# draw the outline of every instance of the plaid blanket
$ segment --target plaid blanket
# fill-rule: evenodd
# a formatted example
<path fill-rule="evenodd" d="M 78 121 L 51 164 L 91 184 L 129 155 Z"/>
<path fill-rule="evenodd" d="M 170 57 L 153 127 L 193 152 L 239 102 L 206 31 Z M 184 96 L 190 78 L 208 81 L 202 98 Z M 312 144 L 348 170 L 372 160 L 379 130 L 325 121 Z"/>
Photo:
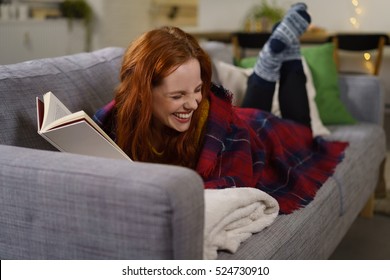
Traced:
<path fill-rule="evenodd" d="M 342 160 L 347 143 L 339 142 L 329 142 L 320 137 L 313 138 L 310 129 L 294 122 L 279 118 L 269 113 L 254 109 L 235 108 L 231 105 L 231 94 L 223 88 L 213 85 L 210 96 L 210 107 L 203 144 L 196 170 L 201 176 L 205 183 L 205 188 L 212 189 L 218 189 L 238 187 L 255 187 L 271 195 L 278 201 L 281 214 L 288 214 L 307 205 L 314 197 L 318 190 L 333 173 L 336 166 Z M 94 119 L 115 141 L 115 120 L 112 114 L 116 102 L 112 101 L 95 113 Z"/>
<path fill-rule="evenodd" d="M 348 144 L 341 142 L 329 142 L 320 137 L 313 138 L 309 128 L 288 120 L 279 118 L 269 113 L 254 109 L 232 107 L 230 93 L 221 87 L 214 86 L 210 95 L 210 109 L 203 146 L 196 170 L 202 177 L 207 188 L 255 187 L 273 196 L 279 202 L 281 214 L 288 214 L 307 205 L 314 197 L 317 191 L 333 173 L 336 166 L 343 159 L 344 151 Z"/>

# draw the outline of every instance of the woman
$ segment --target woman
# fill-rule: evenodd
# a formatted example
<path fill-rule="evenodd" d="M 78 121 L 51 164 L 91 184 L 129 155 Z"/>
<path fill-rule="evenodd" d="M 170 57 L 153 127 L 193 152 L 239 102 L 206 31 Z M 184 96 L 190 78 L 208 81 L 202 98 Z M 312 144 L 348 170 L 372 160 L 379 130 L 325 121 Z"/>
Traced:
<path fill-rule="evenodd" d="M 304 75 L 299 53 L 299 37 L 305 30 L 310 21 L 305 4 L 298 4 L 291 7 L 282 21 L 274 30 L 271 37 L 261 52 L 253 74 L 248 81 L 248 91 L 243 106 L 255 108 L 234 108 L 231 103 L 231 94 L 225 88 L 211 84 L 211 61 L 192 36 L 175 27 L 165 27 L 147 32 L 133 42 L 125 52 L 120 75 L 121 81 L 116 92 L 115 99 L 96 113 L 95 119 L 103 128 L 133 160 L 138 161 L 172 164 L 192 168 L 202 176 L 206 188 L 255 187 L 266 192 L 278 200 L 280 207 L 280 213 L 287 214 L 308 204 L 314 197 L 316 192 L 333 172 L 336 165 L 341 161 L 346 143 L 328 142 L 318 137 L 312 138 Z M 269 111 L 276 80 L 280 80 L 280 105 L 284 119 L 276 118 Z"/>

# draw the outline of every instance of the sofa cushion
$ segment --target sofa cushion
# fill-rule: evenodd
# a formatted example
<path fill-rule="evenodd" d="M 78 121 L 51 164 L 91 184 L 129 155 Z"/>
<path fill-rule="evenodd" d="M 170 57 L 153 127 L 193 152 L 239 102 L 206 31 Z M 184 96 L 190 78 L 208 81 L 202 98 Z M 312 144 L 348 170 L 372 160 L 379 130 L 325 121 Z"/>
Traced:
<path fill-rule="evenodd" d="M 2 123 L 2 131 L 0 135 L 0 144 L 52 150 L 55 149 L 37 133 L 36 108 L 35 99 L 42 96 L 45 92 L 51 91 L 72 111 L 85 110 L 91 117 L 96 110 L 113 98 L 113 90 L 119 82 L 119 68 L 123 53 L 123 48 L 107 48 L 98 51 L 67 56 L 41 59 L 9 65 L 0 65 L 0 94 L 2 98 L 0 105 L 0 119 Z"/>
<path fill-rule="evenodd" d="M 321 119 L 325 125 L 338 124 L 354 124 L 356 122 L 340 100 L 340 91 L 338 81 L 338 72 L 333 57 L 334 51 L 334 47 L 332 43 L 328 43 L 317 46 L 301 48 L 302 54 L 306 59 L 312 74 L 313 80 L 317 93 L 315 98 Z"/>
<path fill-rule="evenodd" d="M 235 66 L 235 65 L 219 60 L 214 60 L 214 64 L 218 74 L 219 82 L 224 87 L 229 90 L 230 90 L 233 95 L 233 104 L 236 106 L 241 106 L 246 90 L 248 77 L 253 73 L 253 68 L 249 68 L 247 69 Z"/>

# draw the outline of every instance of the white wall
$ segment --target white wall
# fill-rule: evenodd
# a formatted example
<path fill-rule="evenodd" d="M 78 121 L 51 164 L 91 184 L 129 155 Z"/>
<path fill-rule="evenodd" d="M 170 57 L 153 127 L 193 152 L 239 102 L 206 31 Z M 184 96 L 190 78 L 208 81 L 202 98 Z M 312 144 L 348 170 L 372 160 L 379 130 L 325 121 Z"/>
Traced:
<path fill-rule="evenodd" d="M 96 33 L 93 39 L 94 45 L 98 48 L 109 45 L 116 45 L 123 46 L 139 34 L 153 27 L 150 17 L 151 0 L 87 0 L 93 7 L 97 19 L 95 28 Z M 390 32 L 390 18 L 388 14 L 390 10 L 390 1 L 376 0 L 359 0 L 359 6 L 362 10 L 362 14 L 357 16 L 351 0 L 306 0 L 305 2 L 312 17 L 312 23 L 317 26 L 324 28 L 329 32 L 340 31 L 352 31 L 357 30 L 349 21 L 350 17 L 356 16 L 360 25 L 358 31 L 377 32 Z M 254 5 L 261 3 L 261 0 L 198 0 L 199 5 L 198 16 L 198 27 L 184 28 L 188 31 L 227 31 L 238 30 L 242 28 L 246 15 Z M 287 10 L 291 5 L 300 0 L 268 0 L 271 4 L 273 1 Z"/>
<path fill-rule="evenodd" d="M 198 27 L 199 31 L 232 30 L 236 30 L 241 28 L 246 14 L 254 4 L 262 3 L 260 0 L 199 0 L 199 20 Z M 356 16 L 354 7 L 351 0 L 308 0 L 300 2 L 305 2 L 308 6 L 309 13 L 311 14 L 314 25 L 322 27 L 331 32 L 336 31 L 351 31 L 356 30 L 349 20 L 350 17 Z M 390 9 L 390 1 L 376 0 L 359 0 L 359 6 L 362 10 L 362 14 L 357 17 L 360 24 L 359 31 L 390 32 L 390 17 L 388 16 Z M 300 1 L 285 0 L 268 0 L 270 4 L 273 1 L 277 4 L 287 9 L 291 4 Z"/>
<path fill-rule="evenodd" d="M 94 11 L 95 16 L 93 42 L 93 49 L 98 49 L 109 46 L 114 46 L 125 47 L 136 37 L 145 31 L 151 28 L 151 21 L 149 16 L 151 0 L 87 0 Z"/>

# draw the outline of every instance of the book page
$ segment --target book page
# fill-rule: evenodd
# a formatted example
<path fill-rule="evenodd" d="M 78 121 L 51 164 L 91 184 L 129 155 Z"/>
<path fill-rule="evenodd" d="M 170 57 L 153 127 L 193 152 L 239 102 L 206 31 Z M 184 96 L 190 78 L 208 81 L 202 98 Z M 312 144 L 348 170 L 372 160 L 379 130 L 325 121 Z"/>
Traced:
<path fill-rule="evenodd" d="M 43 130 L 47 129 L 47 126 L 51 123 L 61 118 L 70 114 L 71 114 L 71 112 L 52 92 L 48 92 L 43 96 L 44 108 L 44 115 L 42 124 L 41 129 Z"/>
<path fill-rule="evenodd" d="M 113 146 L 120 150 L 121 150 L 113 140 L 106 134 L 102 128 L 93 121 L 91 117 L 87 116 L 89 115 L 84 112 L 82 110 L 69 115 L 65 116 L 57 120 L 56 120 L 48 125 L 45 130 L 40 131 L 45 132 L 70 125 L 70 124 L 82 121 L 83 121 L 91 126 L 90 127 L 103 137 Z"/>
<path fill-rule="evenodd" d="M 56 119 L 53 118 L 53 121 L 49 123 L 47 123 L 45 127 L 40 130 L 43 132 L 45 132 L 57 127 L 59 127 L 70 123 L 73 122 L 84 119 L 88 117 L 89 117 L 83 110 L 74 113 L 71 113 L 67 115 L 60 117 L 58 117 L 62 115 L 60 114 L 57 115 L 58 118 Z"/>
<path fill-rule="evenodd" d="M 85 120 L 80 120 L 48 131 L 43 134 L 46 139 L 61 151 L 66 152 L 86 155 L 103 157 L 115 159 L 125 159 L 131 161 L 131 160 L 117 145 L 112 143 L 110 138 L 107 138 L 96 130 Z"/>

